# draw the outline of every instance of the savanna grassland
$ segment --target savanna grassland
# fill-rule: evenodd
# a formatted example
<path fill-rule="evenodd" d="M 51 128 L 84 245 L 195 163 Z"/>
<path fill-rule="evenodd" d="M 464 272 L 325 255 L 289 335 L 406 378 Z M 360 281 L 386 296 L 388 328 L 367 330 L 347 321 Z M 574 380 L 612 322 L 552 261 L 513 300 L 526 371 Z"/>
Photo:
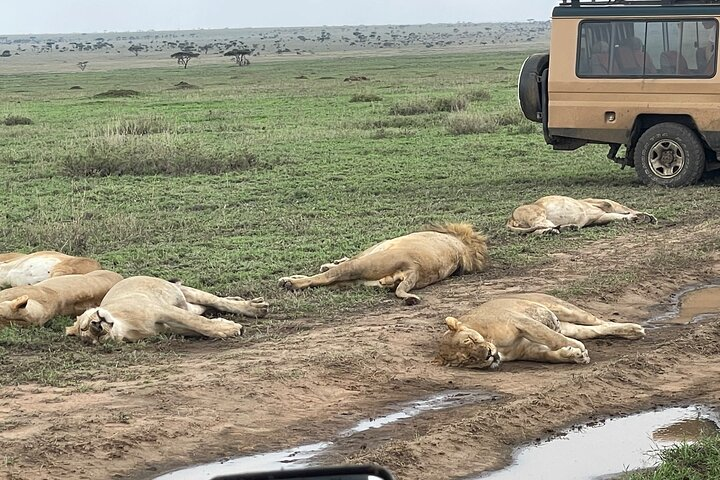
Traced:
<path fill-rule="evenodd" d="M 517 403 L 498 403 L 496 411 L 462 410 L 469 420 L 449 416 L 440 441 L 436 423 L 399 427 L 392 440 L 360 449 L 351 444 L 335 458 L 384 462 L 406 478 L 445 478 L 454 458 L 469 458 L 477 463 L 454 467 L 458 477 L 506 463 L 512 445 L 586 417 L 713 396 L 713 326 L 683 330 L 681 340 L 668 333 L 618 354 L 609 344 L 594 345 L 598 362 L 583 369 L 533 366 L 505 373 L 451 372 L 431 364 L 433 340 L 441 331 L 442 315 L 507 289 L 542 290 L 637 321 L 676 288 L 717 274 L 717 176 L 710 175 L 698 186 L 676 190 L 642 187 L 631 170 L 620 171 L 596 146 L 561 154 L 546 147 L 539 127 L 522 118 L 516 102 L 516 78 L 525 52 L 460 52 L 335 56 L 252 63 L 248 68 L 213 63 L 59 73 L 10 73 L 0 76 L 0 251 L 55 250 L 97 258 L 105 268 L 124 274 L 180 278 L 189 285 L 223 295 L 262 296 L 272 304 L 267 319 L 241 321 L 249 325 L 245 338 L 225 341 L 195 341 L 164 337 L 132 345 L 85 346 L 62 336 L 69 319 L 57 319 L 44 329 L 0 331 L 0 471 L 12 478 L 98 478 L 112 475 L 148 477 L 165 467 L 295 445 L 340 429 L 343 420 L 367 416 L 391 402 L 455 386 L 496 390 Z M 427 305 L 414 309 L 401 306 L 387 292 L 361 288 L 290 293 L 277 288 L 278 276 L 315 272 L 322 263 L 354 253 L 378 241 L 442 221 L 469 222 L 488 235 L 493 265 L 486 274 L 455 279 L 420 293 Z M 505 231 L 505 222 L 514 207 L 547 194 L 611 198 L 658 216 L 659 225 L 614 225 L 544 238 L 517 237 Z M 503 438 L 483 442 L 485 451 L 467 439 L 478 438 L 489 415 L 507 420 Z M 536 389 L 546 395 L 558 385 L 579 391 L 541 405 L 529 401 Z M 586 403 L 576 385 L 595 392 L 618 391 Z M 689 365 L 703 365 L 706 384 L 688 374 Z M 442 442 L 456 440 L 457 452 L 445 453 Z M 677 350 L 690 356 L 682 366 L 676 365 Z M 514 375 L 518 383 L 507 384 L 501 375 Z M 575 398 L 576 408 L 562 406 Z"/>

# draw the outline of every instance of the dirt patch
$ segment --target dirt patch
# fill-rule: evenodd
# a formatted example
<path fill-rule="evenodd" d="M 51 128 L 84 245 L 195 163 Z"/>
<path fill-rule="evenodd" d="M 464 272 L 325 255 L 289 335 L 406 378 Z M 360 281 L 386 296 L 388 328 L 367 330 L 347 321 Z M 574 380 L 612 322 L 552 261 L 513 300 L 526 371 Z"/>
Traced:
<path fill-rule="evenodd" d="M 138 91 L 127 89 L 113 89 L 94 95 L 93 98 L 123 98 L 136 96 L 140 94 Z"/>
<path fill-rule="evenodd" d="M 322 458 L 322 463 L 373 461 L 390 467 L 401 479 L 458 478 L 501 466 L 510 460 L 513 447 L 582 421 L 635 412 L 653 407 L 701 403 L 719 406 L 717 379 L 720 372 L 720 322 L 709 318 L 699 323 L 650 329 L 644 341 L 600 340 L 586 341 L 592 361 L 591 365 L 551 365 L 520 362 L 505 364 L 498 372 L 474 371 L 437 366 L 432 362 L 445 315 L 456 315 L 500 293 L 523 291 L 556 291 L 602 318 L 642 322 L 651 317 L 650 310 L 683 286 L 720 276 L 720 257 L 711 247 L 720 233 L 717 223 L 666 227 L 599 242 L 552 257 L 552 261 L 527 271 L 492 270 L 486 274 L 454 278 L 422 291 L 423 304 L 405 308 L 388 295 L 388 300 L 370 312 L 336 313 L 297 320 L 305 328 L 289 329 L 281 335 L 263 335 L 227 341 L 190 341 L 173 343 L 174 354 L 158 355 L 151 366 L 141 361 L 125 367 L 133 373 L 120 381 L 102 374 L 107 363 L 83 367 L 83 379 L 96 372 L 80 385 L 56 388 L 27 385 L 0 388 L 0 450 L 5 458 L 0 473 L 13 478 L 151 478 L 168 469 L 231 457 L 267 452 L 327 440 L 361 420 L 384 414 L 388 406 L 452 389 L 494 392 L 498 399 L 422 415 L 359 434 Z M 686 252 L 705 252 L 701 261 Z"/>
<path fill-rule="evenodd" d="M 199 86 L 185 82 L 186 81 L 181 81 L 169 89 L 172 90 L 196 90 L 201 88 Z"/>

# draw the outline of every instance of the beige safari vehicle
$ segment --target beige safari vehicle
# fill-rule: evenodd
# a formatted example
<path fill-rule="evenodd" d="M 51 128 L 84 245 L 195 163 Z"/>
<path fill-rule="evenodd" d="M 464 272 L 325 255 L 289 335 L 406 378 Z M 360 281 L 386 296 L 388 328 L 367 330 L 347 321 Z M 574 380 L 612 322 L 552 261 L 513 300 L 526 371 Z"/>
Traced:
<path fill-rule="evenodd" d="M 542 123 L 545 140 L 556 150 L 574 150 L 586 144 L 608 144 L 608 158 L 624 166 L 634 166 L 640 180 L 646 184 L 680 187 L 696 183 L 706 171 L 720 168 L 717 154 L 720 150 L 720 80 L 716 47 L 720 14 L 720 1 L 682 0 L 564 0 L 553 10 L 550 54 L 533 54 L 524 62 L 519 79 L 519 99 L 524 115 L 531 120 Z M 625 155 L 617 156 L 623 145 Z"/>

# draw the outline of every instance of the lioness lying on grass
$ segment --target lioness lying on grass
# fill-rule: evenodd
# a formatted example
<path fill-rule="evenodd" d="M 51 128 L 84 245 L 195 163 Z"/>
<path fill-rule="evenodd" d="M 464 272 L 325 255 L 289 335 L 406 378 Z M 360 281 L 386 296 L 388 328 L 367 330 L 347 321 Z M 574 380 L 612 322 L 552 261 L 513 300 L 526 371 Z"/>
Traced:
<path fill-rule="evenodd" d="M 549 295 L 536 293 L 508 295 L 491 300 L 458 318 L 446 317 L 447 330 L 441 339 L 438 360 L 445 365 L 475 368 L 497 368 L 501 362 L 521 360 L 556 363 L 589 363 L 590 359 L 582 340 L 605 336 L 614 336 L 630 339 L 639 339 L 645 336 L 643 326 L 631 323 L 618 323 L 601 320 L 574 305 Z"/>
<path fill-rule="evenodd" d="M 43 251 L 30 254 L 14 253 L 8 253 L 0 254 L 0 288 L 4 288 L 35 284 L 53 277 L 72 274 L 82 274 L 101 269 L 101 265 L 93 259 L 82 257 L 76 257 L 53 251 Z"/>
<path fill-rule="evenodd" d="M 214 338 L 222 338 L 242 335 L 243 325 L 221 318 L 206 318 L 201 315 L 208 309 L 254 317 L 264 317 L 268 310 L 268 304 L 261 298 L 246 300 L 239 297 L 219 297 L 203 291 L 153 277 L 137 276 L 128 278 L 118 283 L 105 295 L 99 307 L 89 309 L 77 318 L 74 324 L 66 329 L 66 336 L 80 336 L 82 340 L 97 343 L 110 340 L 121 341 L 136 341 L 162 333 L 170 333 L 188 336 L 202 336 Z"/>
<path fill-rule="evenodd" d="M 376 286 L 394 289 L 396 295 L 409 305 L 418 303 L 421 298 L 408 292 L 413 289 L 425 287 L 455 274 L 480 272 L 487 266 L 488 260 L 485 238 L 479 234 L 468 224 L 429 225 L 425 230 L 381 242 L 350 259 L 345 258 L 320 266 L 321 273 L 313 276 L 296 275 L 279 278 L 279 285 L 292 291 L 310 287 L 340 284 L 361 283 L 368 286 Z"/>
<path fill-rule="evenodd" d="M 590 199 L 578 200 L 563 196 L 545 196 L 531 204 L 521 206 L 515 209 L 507 223 L 507 228 L 516 233 L 555 234 L 565 230 L 575 230 L 592 225 L 602 225 L 615 221 L 622 220 L 628 222 L 649 223 L 654 224 L 658 221 L 653 215 L 635 210 L 608 199 Z"/>
<path fill-rule="evenodd" d="M 98 306 L 107 292 L 123 278 L 119 274 L 104 270 L 96 270 L 89 273 L 58 276 L 45 280 L 34 285 L 19 286 L 0 291 L 0 327 L 9 325 L 28 326 L 42 326 L 54 317 L 62 315 L 71 316 L 79 315 L 87 309 Z"/>

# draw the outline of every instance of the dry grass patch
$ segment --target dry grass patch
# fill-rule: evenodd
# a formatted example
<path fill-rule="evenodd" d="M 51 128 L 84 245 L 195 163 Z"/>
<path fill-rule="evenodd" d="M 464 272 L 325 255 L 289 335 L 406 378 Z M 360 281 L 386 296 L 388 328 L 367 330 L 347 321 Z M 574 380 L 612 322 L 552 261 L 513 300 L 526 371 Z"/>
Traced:
<path fill-rule="evenodd" d="M 102 128 L 99 134 L 107 136 L 120 135 L 146 135 L 173 131 L 166 120 L 162 117 L 158 115 L 151 115 L 142 117 L 121 119 L 115 119 L 109 124 Z"/>
<path fill-rule="evenodd" d="M 184 175 L 197 173 L 210 174 L 218 174 L 248 169 L 256 163 L 257 157 L 243 145 L 223 145 L 225 148 L 172 134 L 166 133 L 153 135 L 108 135 L 92 137 L 77 141 L 85 143 L 68 149 L 73 152 L 82 152 L 60 159 L 61 170 L 65 175 L 80 177 L 98 177 L 114 175 Z"/>
<path fill-rule="evenodd" d="M 377 119 L 372 119 L 364 120 L 358 125 L 348 125 L 357 128 L 366 129 L 403 128 L 423 128 L 435 126 L 442 123 L 442 116 L 438 115 L 426 115 L 424 116 L 395 116 Z"/>
<path fill-rule="evenodd" d="M 526 123 L 530 123 L 530 121 L 525 118 L 523 114 L 519 108 L 510 108 L 494 113 L 497 119 L 498 125 L 503 126 L 517 126 Z"/>
<path fill-rule="evenodd" d="M 130 243 L 142 241 L 145 234 L 145 225 L 132 215 L 120 213 L 113 215 L 95 215 L 89 212 L 81 213 L 80 208 L 87 208 L 79 206 L 68 215 L 62 215 L 57 213 L 41 212 L 32 221 L 13 225 L 0 227 L 0 236 L 7 239 L 20 235 L 26 244 L 35 248 L 60 251 L 71 255 L 87 255 L 95 252 L 122 247 Z"/>
<path fill-rule="evenodd" d="M 463 92 L 463 96 L 467 98 L 469 101 L 473 102 L 491 100 L 492 96 L 489 90 L 481 88 L 477 89 L 470 90 Z"/>
<path fill-rule="evenodd" d="M 5 126 L 28 125 L 34 124 L 30 118 L 18 115 L 9 115 L 5 117 L 3 122 Z"/>
<path fill-rule="evenodd" d="M 446 121 L 446 127 L 449 133 L 453 135 L 461 135 L 487 133 L 493 133 L 497 131 L 499 127 L 498 119 L 495 116 L 482 113 L 472 112 L 460 112 L 449 115 Z"/>
<path fill-rule="evenodd" d="M 467 98 L 463 96 L 458 96 L 454 97 L 449 97 L 431 98 L 421 97 L 403 103 L 399 103 L 391 107 L 390 114 L 393 115 L 407 116 L 425 114 L 440 112 L 455 112 L 465 110 L 467 106 L 468 102 Z"/>
<path fill-rule="evenodd" d="M 95 95 L 94 94 L 93 98 L 124 98 L 131 97 L 139 95 L 139 92 L 134 90 L 128 89 L 112 89 Z"/>
<path fill-rule="evenodd" d="M 375 94 L 367 93 L 356 93 L 350 98 L 350 102 L 377 102 L 382 100 L 382 97 Z"/>

